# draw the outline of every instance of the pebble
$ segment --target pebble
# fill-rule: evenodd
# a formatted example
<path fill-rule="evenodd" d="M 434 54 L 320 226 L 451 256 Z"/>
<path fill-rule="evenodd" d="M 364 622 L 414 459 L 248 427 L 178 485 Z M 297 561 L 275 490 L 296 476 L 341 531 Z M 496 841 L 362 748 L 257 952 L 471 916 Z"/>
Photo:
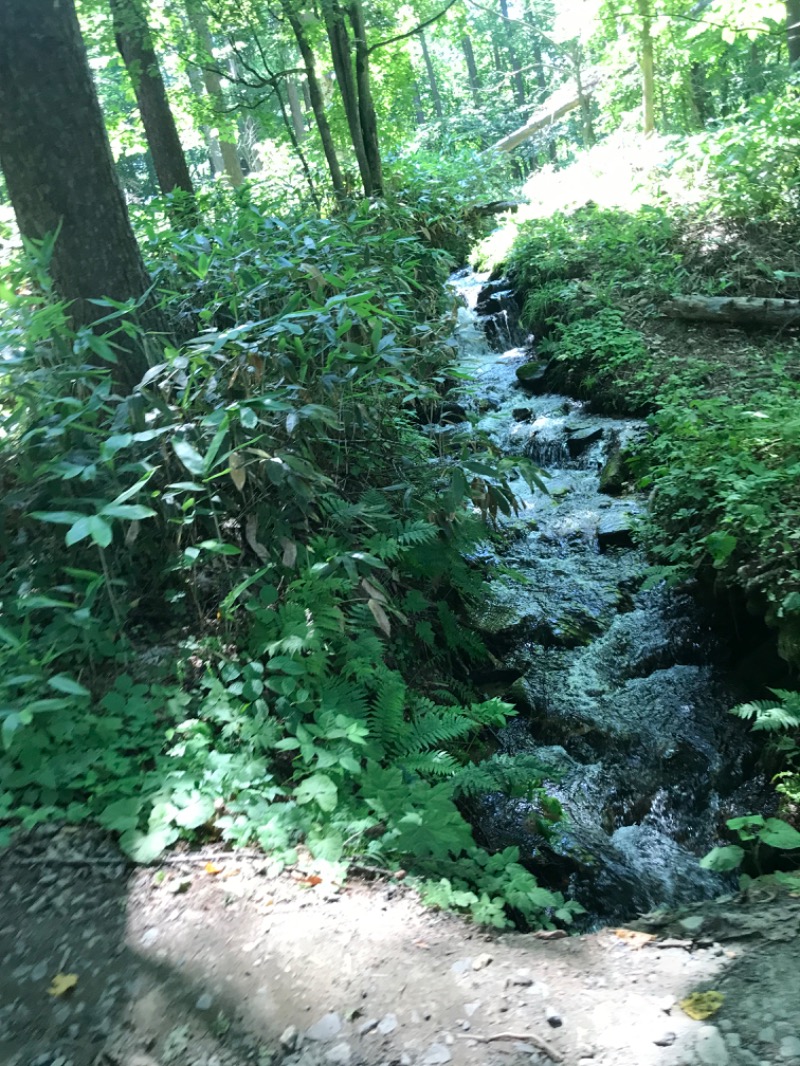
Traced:
<path fill-rule="evenodd" d="M 319 1020 L 306 1030 L 306 1037 L 315 1041 L 320 1041 L 329 1040 L 336 1036 L 341 1031 L 342 1025 L 342 1020 L 338 1013 L 332 1013 L 322 1016 Z"/>
<path fill-rule="evenodd" d="M 701 915 L 694 915 L 681 919 L 678 924 L 686 931 L 690 933 L 694 933 L 699 931 L 705 923 L 705 918 Z"/>
<path fill-rule="evenodd" d="M 350 1046 L 347 1042 L 343 1042 L 336 1045 L 325 1054 L 326 1061 L 337 1066 L 348 1066 L 352 1056 L 352 1051 Z"/>
<path fill-rule="evenodd" d="M 288 1026 L 281 1034 L 279 1039 L 280 1045 L 290 1051 L 295 1049 L 298 1043 L 299 1037 L 300 1035 L 298 1029 L 294 1026 Z"/>
<path fill-rule="evenodd" d="M 212 1006 L 214 1001 L 213 996 L 209 993 L 204 993 L 198 997 L 195 1005 L 197 1010 L 202 1011 L 208 1011 Z"/>
<path fill-rule="evenodd" d="M 474 958 L 472 961 L 472 970 L 477 971 L 486 968 L 493 962 L 493 956 L 487 953 L 482 953 Z"/>
<path fill-rule="evenodd" d="M 695 1048 L 697 1059 L 705 1066 L 728 1066 L 730 1058 L 721 1033 L 715 1026 L 702 1025 L 697 1033 Z"/>
<path fill-rule="evenodd" d="M 469 1018 L 473 1015 L 481 1005 L 481 1001 L 474 1001 L 464 1005 L 464 1012 Z"/>
<path fill-rule="evenodd" d="M 550 1007 L 545 1007 L 545 1017 L 548 1024 L 553 1028 L 560 1028 L 563 1024 L 563 1020 L 561 1016 L 557 1011 Z"/>
<path fill-rule="evenodd" d="M 666 1031 L 655 1038 L 653 1042 L 656 1046 L 663 1047 L 671 1046 L 676 1041 L 676 1034 L 671 1031 Z"/>
<path fill-rule="evenodd" d="M 451 1061 L 452 1057 L 450 1049 L 445 1044 L 433 1043 L 423 1053 L 419 1060 L 419 1066 L 441 1066 Z"/>
<path fill-rule="evenodd" d="M 398 1027 L 399 1023 L 396 1015 L 392 1013 L 387 1013 L 380 1021 L 377 1025 L 377 1031 L 382 1035 L 387 1035 L 395 1031 Z"/>
<path fill-rule="evenodd" d="M 761 1030 L 757 1038 L 760 1043 L 772 1043 L 776 1040 L 776 1035 L 774 1027 L 770 1025 L 768 1025 Z"/>
<path fill-rule="evenodd" d="M 779 1047 L 779 1053 L 781 1057 L 785 1059 L 800 1058 L 800 1039 L 796 1036 L 787 1036 L 781 1039 Z"/>
<path fill-rule="evenodd" d="M 358 1032 L 360 1036 L 366 1035 L 375 1030 L 379 1024 L 379 1019 L 375 1018 L 371 1018 L 364 1021 L 359 1027 Z"/>

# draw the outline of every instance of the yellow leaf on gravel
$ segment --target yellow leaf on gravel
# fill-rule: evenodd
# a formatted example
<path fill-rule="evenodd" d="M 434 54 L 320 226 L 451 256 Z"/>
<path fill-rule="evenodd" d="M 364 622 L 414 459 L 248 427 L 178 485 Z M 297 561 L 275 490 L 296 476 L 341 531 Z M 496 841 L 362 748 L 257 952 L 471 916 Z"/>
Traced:
<path fill-rule="evenodd" d="M 47 991 L 49 995 L 56 997 L 61 997 L 76 986 L 78 982 L 78 976 L 75 974 L 69 974 L 59 973 L 53 978 L 50 986 Z"/>
<path fill-rule="evenodd" d="M 618 928 L 613 930 L 614 935 L 630 944 L 631 947 L 638 949 L 651 942 L 656 939 L 655 935 L 639 931 L 622 928 Z"/>
<path fill-rule="evenodd" d="M 216 875 L 222 872 L 224 868 L 220 865 L 210 861 L 205 864 L 204 869 L 207 874 L 212 875 Z"/>
<path fill-rule="evenodd" d="M 717 991 L 696 992 L 679 1002 L 680 1006 L 690 1018 L 700 1021 L 706 1020 L 715 1014 L 723 1004 L 725 996 Z"/>

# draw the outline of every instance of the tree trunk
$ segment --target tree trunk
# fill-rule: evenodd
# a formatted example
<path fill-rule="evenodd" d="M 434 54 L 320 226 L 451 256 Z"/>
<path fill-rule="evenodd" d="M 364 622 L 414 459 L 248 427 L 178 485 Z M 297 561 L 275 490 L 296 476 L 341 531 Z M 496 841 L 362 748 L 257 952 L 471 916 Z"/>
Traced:
<path fill-rule="evenodd" d="M 512 83 L 515 99 L 518 106 L 524 106 L 526 99 L 524 82 L 516 52 L 512 42 L 509 26 L 509 12 L 507 0 L 500 0 L 500 9 L 503 23 L 509 61 L 509 67 L 512 78 Z"/>
<path fill-rule="evenodd" d="M 588 148 L 593 146 L 596 142 L 591 115 L 591 106 L 590 99 L 584 91 L 582 77 L 581 46 L 577 44 L 573 52 L 573 60 L 575 69 L 576 87 L 581 115 L 584 146 Z"/>
<path fill-rule="evenodd" d="M 69 303 L 69 312 L 76 327 L 90 326 L 109 312 L 89 301 L 106 296 L 116 301 L 143 300 L 150 284 L 131 226 L 114 164 L 72 0 L 4 0 L 0 6 L 0 160 L 20 231 L 25 237 L 36 240 L 55 234 L 50 270 L 58 295 Z M 141 340 L 125 339 L 112 373 L 121 388 L 129 390 L 140 380 L 149 363 Z M 150 307 L 139 314 L 148 326 L 161 326 L 160 317 Z M 98 326 L 104 332 L 119 327 L 119 320 Z"/>
<path fill-rule="evenodd" d="M 286 92 L 294 135 L 299 145 L 305 139 L 306 133 L 301 105 L 296 83 L 290 75 L 286 80 Z"/>
<path fill-rule="evenodd" d="M 676 296 L 662 307 L 662 313 L 667 316 L 692 321 L 716 322 L 722 324 L 786 327 L 792 325 L 800 325 L 800 300 L 752 297 L 707 297 L 700 295 Z"/>
<path fill-rule="evenodd" d="M 166 195 L 178 190 L 184 192 L 190 199 L 189 217 L 197 215 L 193 205 L 194 191 L 188 168 L 166 92 L 147 21 L 139 0 L 109 0 L 117 46 L 132 83 L 161 192 Z"/>
<path fill-rule="evenodd" d="M 187 2 L 187 13 L 198 41 L 207 57 L 202 69 L 203 79 L 207 92 L 213 103 L 215 112 L 224 121 L 225 103 L 221 85 L 221 78 L 215 67 L 215 62 L 212 39 L 204 9 L 201 5 L 193 0 Z M 244 182 L 244 176 L 238 154 L 236 142 L 220 129 L 219 134 L 219 143 L 225 172 L 229 181 L 233 187 L 240 187 Z"/>
<path fill-rule="evenodd" d="M 509 151 L 581 104 L 575 83 L 559 87 L 537 110 L 524 125 L 496 143 L 493 148 L 500 151 Z M 581 95 L 588 98 L 601 84 L 605 75 L 602 71 L 596 69 L 582 76 Z M 623 73 L 628 73 L 628 69 Z"/>
<path fill-rule="evenodd" d="M 785 0 L 786 14 L 787 39 L 789 58 L 789 62 L 793 67 L 800 59 L 800 0 Z"/>
<path fill-rule="evenodd" d="M 646 136 L 655 131 L 655 83 L 654 60 L 654 47 L 652 35 L 652 18 L 648 6 L 649 0 L 636 0 L 641 22 L 640 31 L 640 58 L 642 78 L 643 130 Z"/>
<path fill-rule="evenodd" d="M 218 138 L 207 123 L 202 123 L 201 130 L 206 143 L 212 177 L 222 173 L 224 166 Z M 204 108 L 204 86 L 202 78 L 195 66 L 187 63 L 187 75 L 193 93 L 200 105 Z"/>
<path fill-rule="evenodd" d="M 345 193 L 344 181 L 325 109 L 325 105 L 319 81 L 316 74 L 313 52 L 308 42 L 301 19 L 296 11 L 292 0 L 280 0 L 283 13 L 290 25 L 302 57 L 306 73 L 309 98 L 331 178 L 332 185 L 337 196 L 344 197 Z"/>
<path fill-rule="evenodd" d="M 417 126 L 421 126 L 425 123 L 426 119 L 425 113 L 423 109 L 421 96 L 419 86 L 415 79 L 413 87 L 413 101 L 415 112 L 415 118 Z"/>
<path fill-rule="evenodd" d="M 425 37 L 424 31 L 420 30 L 418 36 L 426 69 L 427 73 L 430 92 L 436 117 L 441 121 L 444 119 L 444 111 L 441 97 L 439 91 L 434 68 Z"/>
<path fill-rule="evenodd" d="M 383 190 L 382 164 L 379 141 L 377 119 L 371 90 L 369 58 L 363 9 L 361 0 L 350 0 L 348 12 L 354 36 L 355 52 L 356 82 L 359 116 L 365 150 L 370 171 L 373 195 L 381 195 Z"/>
<path fill-rule="evenodd" d="M 323 8 L 324 18 L 335 75 L 342 99 L 353 148 L 356 156 L 365 196 L 370 197 L 373 192 L 372 175 L 365 146 L 358 101 L 358 96 L 352 63 L 351 45 L 344 19 L 344 14 L 337 0 L 325 0 Z"/>
<path fill-rule="evenodd" d="M 480 96 L 481 84 L 475 59 L 471 38 L 465 34 L 461 40 L 463 53 L 465 57 L 468 75 L 468 80 L 472 97 L 476 107 L 480 107 Z"/>

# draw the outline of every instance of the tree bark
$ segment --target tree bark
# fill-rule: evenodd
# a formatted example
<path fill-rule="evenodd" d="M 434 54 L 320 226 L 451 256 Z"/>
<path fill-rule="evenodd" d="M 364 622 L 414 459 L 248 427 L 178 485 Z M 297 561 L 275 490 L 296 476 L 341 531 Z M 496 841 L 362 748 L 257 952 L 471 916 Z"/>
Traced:
<path fill-rule="evenodd" d="M 705 297 L 701 295 L 676 296 L 662 306 L 662 312 L 665 316 L 692 321 L 716 322 L 722 324 L 785 327 L 791 325 L 800 325 L 800 300 L 751 297 Z"/>
<path fill-rule="evenodd" d="M 292 30 L 302 57 L 306 73 L 309 98 L 331 178 L 332 185 L 337 196 L 345 197 L 345 185 L 330 127 L 326 115 L 324 99 L 316 71 L 313 53 L 305 33 L 303 24 L 291 0 L 281 0 L 281 8 Z"/>
<path fill-rule="evenodd" d="M 296 83 L 290 75 L 286 80 L 286 94 L 295 138 L 299 145 L 305 139 L 306 133 L 302 110 Z"/>
<path fill-rule="evenodd" d="M 204 84 L 218 116 L 224 117 L 225 104 L 220 75 L 215 68 L 213 42 L 204 9 L 196 0 L 188 0 L 186 9 L 191 24 L 200 46 L 205 52 L 207 61 L 203 65 L 202 72 Z M 233 187 L 240 187 L 244 182 L 244 176 L 238 154 L 236 142 L 219 130 L 219 144 L 226 176 Z"/>
<path fill-rule="evenodd" d="M 787 39 L 789 58 L 789 62 L 793 67 L 800 59 L 800 0 L 785 0 L 786 14 Z"/>
<path fill-rule="evenodd" d="M 646 136 L 652 133 L 655 129 L 655 90 L 654 47 L 652 35 L 652 17 L 649 10 L 649 0 L 636 0 L 641 23 L 640 30 L 640 60 L 642 75 L 642 93 L 643 131 Z"/>
<path fill-rule="evenodd" d="M 190 198 L 188 213 L 185 209 L 182 214 L 197 217 L 194 205 L 194 190 L 154 48 L 148 23 L 140 0 L 109 0 L 116 42 L 133 86 L 147 142 L 152 158 L 161 192 L 166 195 L 179 189 Z"/>
<path fill-rule="evenodd" d="M 207 149 L 212 177 L 223 172 L 224 166 L 218 138 L 207 123 L 202 123 L 201 128 Z M 204 107 L 204 86 L 202 78 L 196 67 L 191 64 L 187 64 L 186 72 L 193 93 L 201 107 Z"/>
<path fill-rule="evenodd" d="M 131 299 L 144 301 L 140 317 L 147 326 L 161 327 L 161 319 L 145 301 L 150 282 L 132 230 L 114 164 L 72 0 L 4 0 L 0 7 L 0 161 L 20 231 L 25 237 L 38 241 L 56 233 L 49 269 L 57 292 L 67 303 L 75 327 L 91 326 L 109 312 L 89 301 L 104 297 L 123 302 Z M 119 387 L 129 390 L 139 381 L 149 365 L 142 341 L 126 338 L 113 373 Z M 98 330 L 108 332 L 120 321 L 98 325 Z"/>
<path fill-rule="evenodd" d="M 461 38 L 462 48 L 466 63 L 468 75 L 468 80 L 472 97 L 476 107 L 480 106 L 480 97 L 481 83 L 474 54 L 471 38 L 466 33 Z"/>
<path fill-rule="evenodd" d="M 573 59 L 575 70 L 576 89 L 581 113 L 583 141 L 586 148 L 591 147 L 597 142 L 592 124 L 590 99 L 584 91 L 582 76 L 582 61 L 580 44 L 576 44 L 573 54 Z"/>
<path fill-rule="evenodd" d="M 429 51 L 424 31 L 420 30 L 418 36 L 427 73 L 430 92 L 435 114 L 440 121 L 444 119 L 444 110 L 432 61 Z"/>
<path fill-rule="evenodd" d="M 353 71 L 351 47 L 343 12 L 337 0 L 325 0 L 323 8 L 324 18 L 336 79 L 342 99 L 353 149 L 356 157 L 365 196 L 370 197 L 373 193 L 372 175 L 364 142 L 355 77 Z"/>
<path fill-rule="evenodd" d="M 421 96 L 419 86 L 415 79 L 413 87 L 413 101 L 415 113 L 415 120 L 418 127 L 425 123 L 426 119 L 425 113 L 423 109 Z"/>
<path fill-rule="evenodd" d="M 504 32 L 507 48 L 513 90 L 516 102 L 520 106 L 524 106 L 526 101 L 524 81 L 515 49 L 511 40 L 511 35 L 509 31 L 509 12 L 507 0 L 500 0 L 500 9 L 503 20 Z"/>
<path fill-rule="evenodd" d="M 350 0 L 348 12 L 354 36 L 356 77 L 359 117 L 367 161 L 371 175 L 372 191 L 374 195 L 381 195 L 383 190 L 382 164 L 379 141 L 377 120 L 371 88 L 369 64 L 369 58 L 363 9 L 361 0 Z"/>

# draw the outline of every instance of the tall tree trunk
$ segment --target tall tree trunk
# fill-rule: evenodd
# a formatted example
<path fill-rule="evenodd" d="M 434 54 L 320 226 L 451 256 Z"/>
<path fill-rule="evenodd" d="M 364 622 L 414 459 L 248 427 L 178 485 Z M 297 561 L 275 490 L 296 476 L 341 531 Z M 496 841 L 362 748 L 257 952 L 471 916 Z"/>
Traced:
<path fill-rule="evenodd" d="M 520 106 L 524 106 L 526 99 L 524 81 L 515 49 L 511 37 L 509 22 L 509 12 L 507 0 L 500 0 L 500 9 L 503 20 L 504 33 L 509 61 L 509 68 L 512 78 L 512 85 L 516 103 Z"/>
<path fill-rule="evenodd" d="M 584 147 L 592 147 L 596 142 L 591 115 L 591 101 L 584 91 L 582 76 L 582 60 L 580 44 L 576 44 L 573 53 L 573 58 L 576 80 L 576 86 L 581 116 Z"/>
<path fill-rule="evenodd" d="M 323 8 L 324 18 L 336 78 L 342 98 L 352 144 L 360 172 L 364 193 L 368 198 L 373 192 L 372 175 L 365 146 L 358 101 L 358 96 L 352 63 L 351 47 L 343 12 L 337 0 L 325 0 Z"/>
<path fill-rule="evenodd" d="M 220 75 L 215 68 L 213 42 L 204 9 L 196 0 L 187 0 L 187 13 L 197 39 L 207 58 L 202 70 L 204 84 L 217 114 L 224 123 L 225 104 Z M 235 140 L 219 130 L 219 143 L 225 172 L 229 181 L 234 188 L 243 185 L 244 177 Z"/>
<path fill-rule="evenodd" d="M 202 123 L 201 129 L 207 148 L 212 177 L 223 172 L 224 166 L 218 138 L 207 123 Z M 192 92 L 201 107 L 204 107 L 204 86 L 202 78 L 195 66 L 188 63 L 186 71 Z"/>
<path fill-rule="evenodd" d="M 641 23 L 640 28 L 640 59 L 642 75 L 643 131 L 646 136 L 652 133 L 655 129 L 655 84 L 654 61 L 654 47 L 652 35 L 652 17 L 649 10 L 648 0 L 636 0 Z"/>
<path fill-rule="evenodd" d="M 462 48 L 466 63 L 468 76 L 468 80 L 472 97 L 476 107 L 480 106 L 480 94 L 481 84 L 475 59 L 471 38 L 466 33 L 461 37 Z"/>
<path fill-rule="evenodd" d="M 56 233 L 50 268 L 58 295 L 69 303 L 69 312 L 76 327 L 91 326 L 108 312 L 89 301 L 107 296 L 116 301 L 143 300 L 150 284 L 132 229 L 114 164 L 72 0 L 4 0 L 0 6 L 0 161 L 21 234 L 36 241 Z M 129 390 L 140 380 L 149 363 L 140 341 L 127 338 L 113 372 L 119 386 Z M 146 324 L 160 326 L 160 317 L 150 307 L 141 313 Z M 106 323 L 97 328 L 107 331 L 118 323 Z"/>
<path fill-rule="evenodd" d="M 423 30 L 419 30 L 418 36 L 427 73 L 430 92 L 435 114 L 440 121 L 444 119 L 444 111 L 433 64 L 427 44 L 426 38 Z"/>
<path fill-rule="evenodd" d="M 305 139 L 306 133 L 297 85 L 293 78 L 290 75 L 286 80 L 286 94 L 295 138 L 299 144 Z"/>
<path fill-rule="evenodd" d="M 413 87 L 413 100 L 415 112 L 415 118 L 417 126 L 421 126 L 425 123 L 426 119 L 425 113 L 423 109 L 421 96 L 419 86 L 415 79 Z"/>
<path fill-rule="evenodd" d="M 196 214 L 193 203 L 194 191 L 185 157 L 168 100 L 146 17 L 139 0 L 109 0 L 117 46 L 132 82 L 148 145 L 153 161 L 160 189 L 164 195 L 180 190 L 190 197 L 189 217 Z"/>
<path fill-rule="evenodd" d="M 331 178 L 332 185 L 337 196 L 345 197 L 345 186 L 331 130 L 326 115 L 324 99 L 316 71 L 313 52 L 307 39 L 302 21 L 295 8 L 292 0 L 281 0 L 281 9 L 290 25 L 302 57 L 306 73 L 309 98 Z"/>
<path fill-rule="evenodd" d="M 313 108 L 309 86 L 307 79 L 302 81 L 302 92 L 304 108 L 306 113 L 313 112 Z"/>
<path fill-rule="evenodd" d="M 371 175 L 372 193 L 381 196 L 383 189 L 382 164 L 379 141 L 377 120 L 371 88 L 368 50 L 362 0 L 350 0 L 348 12 L 354 36 L 355 54 L 356 82 L 359 116 L 366 156 Z"/>
<path fill-rule="evenodd" d="M 800 0 L 785 0 L 786 14 L 787 38 L 789 61 L 793 67 L 800 59 Z"/>

